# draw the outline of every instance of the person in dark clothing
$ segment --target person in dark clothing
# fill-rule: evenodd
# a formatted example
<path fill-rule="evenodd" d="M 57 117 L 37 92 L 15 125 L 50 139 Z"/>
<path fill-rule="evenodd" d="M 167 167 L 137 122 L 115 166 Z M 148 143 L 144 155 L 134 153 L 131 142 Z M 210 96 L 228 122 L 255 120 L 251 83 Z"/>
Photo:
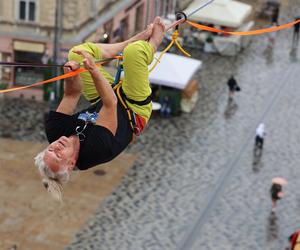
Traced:
<path fill-rule="evenodd" d="M 111 86 L 109 81 L 97 66 L 92 55 L 86 50 L 79 46 L 71 51 L 83 58 L 83 65 L 88 71 L 89 80 L 80 75 L 65 79 L 64 95 L 56 111 L 51 111 L 46 124 L 46 134 L 50 145 L 35 157 L 35 162 L 43 179 L 43 184 L 56 200 L 62 200 L 62 185 L 68 181 L 73 170 L 85 170 L 113 159 L 123 151 L 132 140 L 133 132 L 129 115 L 129 104 L 124 105 L 127 101 L 137 106 L 135 110 L 131 110 L 138 123 L 143 123 L 139 129 L 143 128 L 144 123 L 151 114 L 152 107 L 151 102 L 145 102 L 151 92 L 148 76 L 148 67 L 152 62 L 154 55 L 164 36 L 165 26 L 160 18 L 156 17 L 152 25 L 139 35 L 135 36 L 135 41 L 130 41 L 109 46 L 105 43 L 101 48 L 111 49 L 112 53 L 117 49 L 123 48 L 123 56 L 124 78 L 116 93 Z M 98 95 L 97 102 L 87 109 L 73 114 L 82 93 L 87 97 L 90 92 L 94 93 L 94 89 L 90 88 L 92 82 Z M 79 69 L 81 65 L 76 61 L 70 61 L 65 64 L 64 71 L 68 73 Z M 107 51 L 102 50 L 102 55 L 109 55 Z M 125 97 L 123 101 L 120 97 L 120 93 Z"/>
<path fill-rule="evenodd" d="M 272 203 L 272 210 L 274 213 L 277 203 L 277 201 L 283 197 L 282 187 L 283 186 L 277 183 L 273 183 L 271 187 L 270 192 Z"/>
<path fill-rule="evenodd" d="M 229 90 L 229 98 L 232 98 L 234 95 L 235 91 L 240 91 L 240 87 L 238 85 L 236 80 L 233 75 L 232 75 L 227 82 L 227 83 Z"/>
<path fill-rule="evenodd" d="M 291 235 L 289 237 L 290 246 L 287 248 L 285 249 L 288 250 L 299 250 L 300 248 L 300 230 L 299 230 L 295 232 Z"/>
<path fill-rule="evenodd" d="M 280 7 L 279 5 L 275 7 L 272 14 L 271 18 L 271 22 L 272 24 L 276 23 L 274 24 L 278 25 L 278 21 L 279 15 Z"/>
<path fill-rule="evenodd" d="M 293 47 L 297 47 L 299 40 L 299 39 L 300 23 L 296 23 L 294 26 L 293 35 Z M 300 20 L 300 17 L 296 17 L 295 20 L 295 21 Z"/>

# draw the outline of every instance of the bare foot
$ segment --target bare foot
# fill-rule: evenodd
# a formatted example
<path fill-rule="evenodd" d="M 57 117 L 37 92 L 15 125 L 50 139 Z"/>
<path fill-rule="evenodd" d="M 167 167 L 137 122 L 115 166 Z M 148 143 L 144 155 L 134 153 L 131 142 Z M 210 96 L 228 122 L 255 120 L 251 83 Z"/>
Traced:
<path fill-rule="evenodd" d="M 155 52 L 161 43 L 163 39 L 165 30 L 165 26 L 163 22 L 160 17 L 156 17 L 153 22 L 153 29 L 152 34 L 150 38 L 149 42 L 154 48 L 155 50 Z"/>
<path fill-rule="evenodd" d="M 139 33 L 130 39 L 132 42 L 140 40 L 148 40 L 150 37 L 152 33 L 153 28 L 153 24 L 151 24 L 153 23 L 149 24 L 145 30 Z"/>

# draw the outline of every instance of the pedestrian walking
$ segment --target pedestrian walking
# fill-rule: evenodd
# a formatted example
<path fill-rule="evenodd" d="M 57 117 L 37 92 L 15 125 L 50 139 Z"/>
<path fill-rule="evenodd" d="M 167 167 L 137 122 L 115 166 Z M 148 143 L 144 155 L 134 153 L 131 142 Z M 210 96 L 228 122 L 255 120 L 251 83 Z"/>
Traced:
<path fill-rule="evenodd" d="M 271 23 L 276 23 L 274 24 L 278 25 L 278 21 L 280 8 L 280 5 L 278 5 L 274 8 L 271 18 Z"/>
<path fill-rule="evenodd" d="M 292 40 L 293 48 L 294 48 L 298 46 L 299 39 L 300 23 L 296 23 L 294 26 L 293 35 L 293 42 Z M 295 20 L 296 21 L 300 19 L 300 17 L 296 17 Z"/>
<path fill-rule="evenodd" d="M 228 80 L 227 83 L 229 90 L 229 99 L 232 99 L 236 91 L 240 91 L 241 90 L 238 84 L 237 83 L 236 79 L 235 78 L 233 74 Z"/>
<path fill-rule="evenodd" d="M 290 246 L 285 250 L 300 250 L 300 230 L 299 230 L 295 232 L 289 237 Z"/>
<path fill-rule="evenodd" d="M 265 129 L 265 125 L 264 123 L 260 123 L 256 129 L 255 143 L 255 147 L 261 150 L 263 149 L 264 140 L 265 134 L 266 136 Z"/>
<path fill-rule="evenodd" d="M 284 194 L 282 190 L 282 186 L 287 184 L 287 182 L 284 178 L 280 177 L 277 177 L 272 179 L 272 184 L 270 189 L 270 193 L 272 202 L 272 212 L 275 212 L 277 204 L 277 201 L 283 198 Z"/>

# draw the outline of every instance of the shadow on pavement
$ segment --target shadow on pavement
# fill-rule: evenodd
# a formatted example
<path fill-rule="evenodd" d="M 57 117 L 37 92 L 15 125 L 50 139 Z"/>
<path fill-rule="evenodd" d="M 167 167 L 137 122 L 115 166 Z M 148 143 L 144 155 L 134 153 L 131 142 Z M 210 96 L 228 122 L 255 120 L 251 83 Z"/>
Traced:
<path fill-rule="evenodd" d="M 298 61 L 298 57 L 297 53 L 298 47 L 292 47 L 292 49 L 290 51 L 290 61 L 294 63 Z"/>
<path fill-rule="evenodd" d="M 253 159 L 252 166 L 253 172 L 259 172 L 262 168 L 263 167 L 263 163 L 261 161 L 262 156 L 263 152 L 263 150 L 259 147 L 255 145 L 253 151 Z"/>
<path fill-rule="evenodd" d="M 224 114 L 225 119 L 229 119 L 233 117 L 233 116 L 236 112 L 238 110 L 238 106 L 234 99 L 232 98 L 228 98 L 228 101 L 225 109 Z"/>
<path fill-rule="evenodd" d="M 274 61 L 274 45 L 268 45 L 264 51 L 263 50 L 263 54 L 266 60 L 266 64 L 269 65 L 273 63 Z"/>
<path fill-rule="evenodd" d="M 279 229 L 278 223 L 278 219 L 275 213 L 273 212 L 271 212 L 268 218 L 267 235 L 267 241 L 271 241 L 277 239 L 278 239 Z"/>

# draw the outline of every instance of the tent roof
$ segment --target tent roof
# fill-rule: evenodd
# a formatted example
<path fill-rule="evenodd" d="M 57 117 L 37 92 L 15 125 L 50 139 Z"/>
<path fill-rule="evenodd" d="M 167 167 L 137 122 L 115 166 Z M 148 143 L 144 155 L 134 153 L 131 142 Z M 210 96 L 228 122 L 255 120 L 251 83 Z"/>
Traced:
<path fill-rule="evenodd" d="M 219 25 L 228 27 L 237 28 L 242 25 L 246 18 L 248 18 L 252 11 L 252 6 L 250 5 L 233 0 L 216 0 L 201 10 L 192 15 L 188 19 L 192 21 L 210 23 L 215 25 Z M 194 0 L 188 7 L 184 12 L 187 13 L 191 13 L 200 6 L 203 0 Z"/>
<path fill-rule="evenodd" d="M 183 56 L 181 56 L 169 53 L 165 53 L 156 68 L 149 74 L 149 79 L 151 83 L 180 89 L 184 89 L 196 71 L 201 67 L 202 63 L 200 60 L 193 59 Z M 155 52 L 155 58 L 158 58 L 161 52 Z M 148 67 L 150 68 L 154 64 L 156 60 L 154 60 L 152 64 Z"/>

